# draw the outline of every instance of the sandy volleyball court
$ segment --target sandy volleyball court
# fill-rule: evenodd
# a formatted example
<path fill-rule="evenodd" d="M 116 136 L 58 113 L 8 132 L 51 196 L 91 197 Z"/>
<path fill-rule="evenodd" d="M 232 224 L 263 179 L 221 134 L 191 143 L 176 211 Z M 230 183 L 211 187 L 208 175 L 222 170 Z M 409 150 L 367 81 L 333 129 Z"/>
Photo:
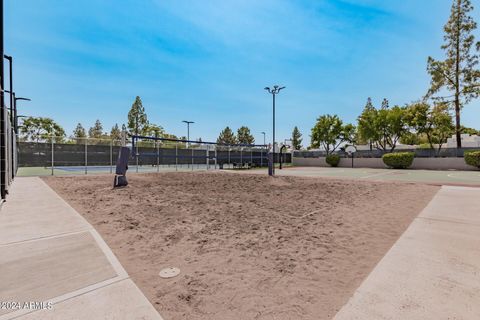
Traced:
<path fill-rule="evenodd" d="M 426 205 L 438 189 L 437 187 L 411 184 L 325 180 L 313 178 L 284 177 L 270 178 L 266 176 L 222 173 L 160 173 L 160 174 L 129 175 L 130 187 L 112 191 L 112 176 L 64 177 L 49 177 L 44 180 L 92 223 L 105 239 L 133 279 L 166 320 L 183 319 L 331 319 L 415 217 Z M 167 280 L 158 277 L 160 269 L 171 266 L 181 268 L 181 275 Z"/>

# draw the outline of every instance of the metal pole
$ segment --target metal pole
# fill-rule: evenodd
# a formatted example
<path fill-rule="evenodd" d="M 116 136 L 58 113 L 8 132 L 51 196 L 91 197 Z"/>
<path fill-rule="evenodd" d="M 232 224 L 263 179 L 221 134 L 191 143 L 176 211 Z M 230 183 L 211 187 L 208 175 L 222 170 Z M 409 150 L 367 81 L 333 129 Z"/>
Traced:
<path fill-rule="evenodd" d="M 194 166 L 194 150 L 195 149 L 191 148 L 191 152 L 192 150 L 191 155 L 192 169 L 193 172 Z"/>
<path fill-rule="evenodd" d="M 138 161 L 139 163 L 138 159 L 139 155 L 138 151 L 138 147 L 139 141 L 137 141 L 136 146 L 136 151 L 135 149 L 136 155 L 136 173 L 140 172 L 139 171 L 138 165 L 139 167 Z"/>
<path fill-rule="evenodd" d="M 228 146 L 228 159 L 229 169 L 230 167 L 230 146 Z"/>
<path fill-rule="evenodd" d="M 54 173 L 54 143 L 53 134 L 51 137 L 51 174 L 53 177 Z"/>
<path fill-rule="evenodd" d="M 159 172 L 160 156 L 159 158 L 160 154 L 160 145 L 156 140 L 155 143 L 157 146 L 157 172 Z"/>
<path fill-rule="evenodd" d="M 15 133 L 17 136 L 18 139 L 18 124 L 17 107 L 17 100 L 14 93 L 14 127 Z"/>
<path fill-rule="evenodd" d="M 215 171 L 217 168 L 217 150 L 215 147 L 215 163 L 214 161 L 215 165 Z"/>
<path fill-rule="evenodd" d="M 267 149 L 266 144 L 266 133 L 264 132 L 262 132 L 263 136 L 263 146 L 261 150 L 261 167 L 263 167 L 263 148 Z M 267 152 L 267 156 L 268 154 L 268 150 L 266 150 Z"/>
<path fill-rule="evenodd" d="M 6 131 L 6 125 L 4 95 L 4 66 L 2 62 L 0 65 L 0 132 L 0 195 L 3 200 L 6 196 L 7 185 L 8 183 L 6 178 L 7 164 L 6 159 L 8 150 L 6 144 L 7 140 Z M 4 5 L 3 0 L 0 0 L 0 54 L 3 58 L 4 52 Z"/>
<path fill-rule="evenodd" d="M 272 175 L 275 175 L 275 93 L 273 93 L 273 141 L 272 150 L 273 154 L 272 161 Z"/>
<path fill-rule="evenodd" d="M 177 172 L 178 170 L 178 144 L 176 141 L 175 146 L 175 168 Z"/>
<path fill-rule="evenodd" d="M 240 168 L 243 168 L 243 147 L 240 147 Z"/>
<path fill-rule="evenodd" d="M 261 167 L 263 167 L 263 146 L 261 149 Z"/>
<path fill-rule="evenodd" d="M 10 99 L 10 103 L 9 107 L 10 111 L 10 121 L 11 127 L 14 127 L 14 114 L 13 110 L 14 110 L 13 81 L 13 73 L 12 69 L 13 65 L 13 60 L 12 56 L 10 56 L 4 55 L 4 56 L 9 62 L 9 81 Z M 14 144 L 13 146 L 14 141 L 13 139 L 14 133 L 12 129 L 8 134 L 9 134 L 11 139 L 11 143 L 10 146 L 11 150 L 10 154 L 12 154 L 13 156 Z M 12 171 L 11 169 L 10 179 L 13 179 L 14 175 L 14 169 L 15 165 L 14 161 L 15 161 L 14 157 L 12 157 L 11 161 Z"/>
<path fill-rule="evenodd" d="M 110 174 L 114 173 L 113 172 L 113 139 L 111 139 L 110 144 Z"/>
<path fill-rule="evenodd" d="M 207 149 L 206 154 L 206 165 L 208 171 L 209 169 L 209 145 L 206 145 L 206 151 Z"/>
<path fill-rule="evenodd" d="M 85 174 L 89 173 L 88 172 L 88 138 L 86 138 L 85 141 Z"/>

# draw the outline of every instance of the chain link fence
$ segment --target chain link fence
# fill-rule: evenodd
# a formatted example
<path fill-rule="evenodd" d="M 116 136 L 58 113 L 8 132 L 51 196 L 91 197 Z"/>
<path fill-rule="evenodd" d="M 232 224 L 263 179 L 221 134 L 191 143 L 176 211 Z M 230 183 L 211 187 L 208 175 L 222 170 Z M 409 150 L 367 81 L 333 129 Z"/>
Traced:
<path fill-rule="evenodd" d="M 173 141 L 149 141 L 136 142 L 129 161 L 129 172 L 148 172 L 194 170 L 205 170 L 262 167 L 266 167 L 268 163 L 267 156 L 268 152 L 265 148 L 251 147 L 236 147 L 218 146 L 199 143 L 192 143 Z M 101 139 L 87 138 L 71 139 L 60 137 L 52 137 L 44 141 L 17 141 L 19 175 L 27 176 L 38 175 L 56 175 L 102 173 L 115 173 L 115 165 L 121 145 L 121 141 L 113 139 Z M 291 154 L 286 154 L 283 159 L 283 163 L 291 163 Z M 275 157 L 277 162 L 281 159 L 277 153 Z"/>

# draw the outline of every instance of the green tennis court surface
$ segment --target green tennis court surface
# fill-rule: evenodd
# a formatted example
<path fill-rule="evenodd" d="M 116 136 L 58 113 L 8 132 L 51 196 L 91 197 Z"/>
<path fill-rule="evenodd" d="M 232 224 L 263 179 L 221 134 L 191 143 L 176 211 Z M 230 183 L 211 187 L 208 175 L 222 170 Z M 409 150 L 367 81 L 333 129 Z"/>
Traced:
<path fill-rule="evenodd" d="M 52 172 L 52 167 L 22 167 L 18 169 L 17 176 L 21 176 L 26 177 L 30 176 L 65 175 L 100 174 L 107 174 L 115 172 L 115 166 L 64 166 L 62 167 L 54 167 Z M 182 164 L 177 166 L 173 165 L 147 166 L 130 166 L 127 174 L 136 173 L 160 172 L 181 171 L 204 170 L 214 170 L 216 166 L 210 165 L 207 169 L 207 165 L 203 164 L 196 164 L 192 165 Z"/>
<path fill-rule="evenodd" d="M 390 181 L 419 182 L 443 185 L 457 185 L 480 186 L 480 171 L 448 171 L 426 170 L 402 170 L 380 169 L 352 168 L 331 168 L 309 167 L 288 167 L 282 170 L 276 168 L 276 175 L 314 177 L 328 177 L 333 178 L 356 179 L 370 181 Z M 108 166 L 90 166 L 86 168 L 83 166 L 72 167 L 55 167 L 53 171 L 53 175 L 73 175 L 96 174 L 106 174 L 114 172 L 115 168 Z M 152 166 L 138 166 L 138 173 L 159 172 L 184 171 L 192 171 L 191 165 L 169 165 L 161 165 L 160 167 Z M 18 169 L 18 176 L 41 176 L 52 175 L 52 169 L 41 167 L 24 167 Z M 246 170 L 238 171 L 242 173 L 267 174 L 267 169 Z M 200 165 L 194 164 L 193 170 L 215 170 L 213 165 L 209 168 L 205 165 Z M 137 172 L 136 166 L 131 166 L 127 174 L 132 174 Z"/>
<path fill-rule="evenodd" d="M 370 181 L 391 181 L 414 182 L 419 182 L 444 185 L 457 185 L 480 186 L 480 171 L 448 171 L 426 170 L 403 170 L 381 169 L 351 168 L 330 168 L 308 167 L 293 167 L 282 170 L 276 170 L 276 175 L 313 177 L 322 177 L 339 178 L 354 179 Z"/>

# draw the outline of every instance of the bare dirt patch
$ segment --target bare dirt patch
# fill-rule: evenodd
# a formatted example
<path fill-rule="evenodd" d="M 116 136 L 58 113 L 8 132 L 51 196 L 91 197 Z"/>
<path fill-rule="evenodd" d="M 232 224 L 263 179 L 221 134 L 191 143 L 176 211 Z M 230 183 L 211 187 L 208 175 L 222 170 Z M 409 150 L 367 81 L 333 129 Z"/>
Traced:
<path fill-rule="evenodd" d="M 129 175 L 129 187 L 112 191 L 112 176 L 65 177 L 44 178 L 47 183 L 89 220 L 102 235 L 134 280 L 165 319 L 331 319 L 407 227 L 415 216 L 423 209 L 439 187 L 412 184 L 382 183 L 290 177 L 271 178 L 257 175 L 218 173 L 162 173 Z M 181 275 L 170 279 L 161 279 L 158 274 L 161 269 L 172 266 L 181 268 Z"/>

